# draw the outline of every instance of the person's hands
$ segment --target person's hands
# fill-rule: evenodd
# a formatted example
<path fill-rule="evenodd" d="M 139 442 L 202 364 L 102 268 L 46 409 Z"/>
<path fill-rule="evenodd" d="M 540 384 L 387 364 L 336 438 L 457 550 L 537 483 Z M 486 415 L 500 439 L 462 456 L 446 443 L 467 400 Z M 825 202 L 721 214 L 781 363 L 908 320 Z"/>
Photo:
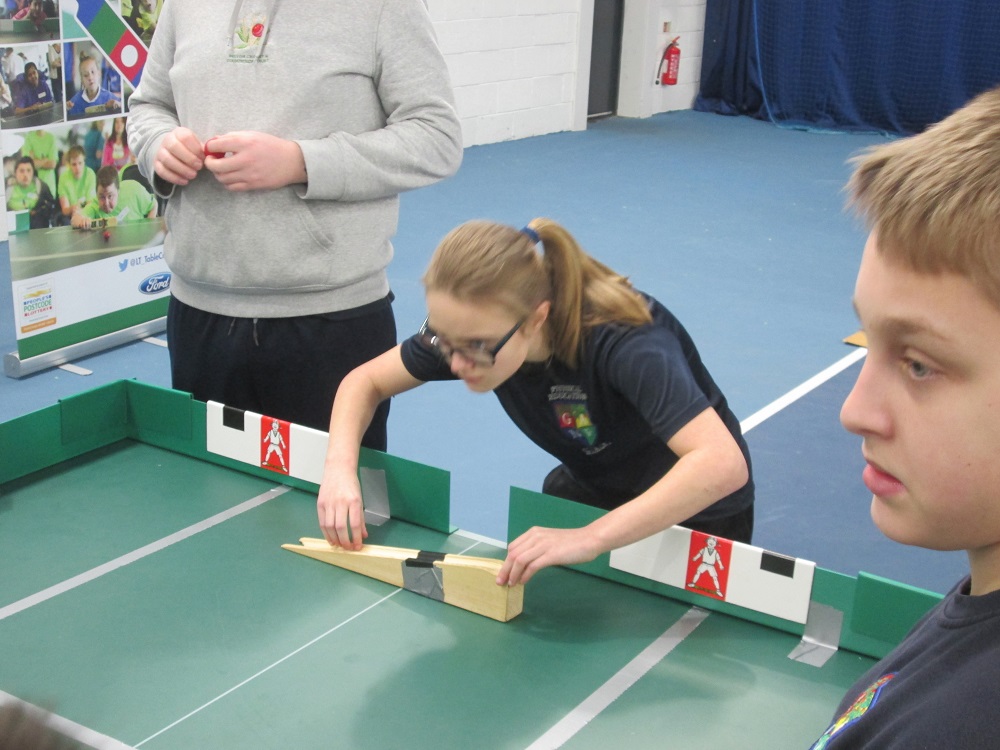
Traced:
<path fill-rule="evenodd" d="M 204 164 L 229 191 L 240 191 L 274 189 L 306 181 L 305 161 L 300 148 L 295 142 L 257 131 L 236 131 L 209 139 L 204 150 L 210 153 Z M 225 154 L 221 158 L 214 154 Z"/>
<path fill-rule="evenodd" d="M 71 221 L 71 227 L 79 229 L 90 229 L 90 220 L 81 213 L 76 211 L 72 214 Z"/>
<path fill-rule="evenodd" d="M 167 134 L 154 158 L 154 169 L 157 175 L 168 182 L 177 185 L 186 185 L 194 178 L 204 165 L 203 145 L 193 131 L 183 127 L 179 127 Z"/>
<path fill-rule="evenodd" d="M 601 551 L 593 534 L 587 527 L 572 529 L 559 529 L 540 527 L 533 527 L 509 544 L 507 557 L 497 576 L 497 585 L 515 585 L 528 582 L 533 575 L 543 568 L 555 565 L 577 564 L 593 560 Z"/>
<path fill-rule="evenodd" d="M 328 543 L 350 550 L 359 550 L 368 534 L 364 521 L 364 515 L 360 483 L 355 473 L 343 475 L 325 476 L 321 485 L 317 501 L 317 508 L 319 524 Z"/>

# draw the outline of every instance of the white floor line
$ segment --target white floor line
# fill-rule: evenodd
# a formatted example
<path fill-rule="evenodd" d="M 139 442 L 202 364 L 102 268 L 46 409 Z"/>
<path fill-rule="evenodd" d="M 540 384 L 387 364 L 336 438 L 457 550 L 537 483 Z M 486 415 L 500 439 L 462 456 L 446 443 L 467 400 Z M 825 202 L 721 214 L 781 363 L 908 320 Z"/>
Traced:
<path fill-rule="evenodd" d="M 689 635 L 693 632 L 708 615 L 708 611 L 693 607 L 651 644 L 538 739 L 529 746 L 526 750 L 555 750 L 561 747 L 666 656 Z"/>
<path fill-rule="evenodd" d="M 37 718 L 41 723 L 73 740 L 96 750 L 133 750 L 132 746 L 127 745 L 113 738 L 95 731 L 63 717 L 52 713 L 0 690 L 0 705 L 15 704 L 22 706 L 28 714 Z"/>
<path fill-rule="evenodd" d="M 279 486 L 229 509 L 152 543 L 8 605 L 0 608 L 0 621 L 45 601 L 96 579 L 119 568 L 132 563 L 261 505 L 287 492 L 291 487 Z"/>
<path fill-rule="evenodd" d="M 744 434 L 753 428 L 804 396 L 863 358 L 867 352 L 867 348 L 859 347 L 859 348 L 787 393 L 741 422 L 741 427 Z"/>

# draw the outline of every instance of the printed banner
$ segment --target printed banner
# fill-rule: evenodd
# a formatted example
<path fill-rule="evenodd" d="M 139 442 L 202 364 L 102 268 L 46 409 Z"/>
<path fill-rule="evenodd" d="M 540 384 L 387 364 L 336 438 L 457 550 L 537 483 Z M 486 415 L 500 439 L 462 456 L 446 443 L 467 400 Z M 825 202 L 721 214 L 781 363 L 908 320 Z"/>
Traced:
<path fill-rule="evenodd" d="M 165 316 L 171 280 L 162 252 L 165 229 L 162 217 L 164 205 L 139 171 L 128 143 L 127 122 L 129 99 L 140 79 L 163 0 L 6 0 L 0 15 L 0 147 L 3 153 L 5 198 L 18 355 L 22 360 Z"/>

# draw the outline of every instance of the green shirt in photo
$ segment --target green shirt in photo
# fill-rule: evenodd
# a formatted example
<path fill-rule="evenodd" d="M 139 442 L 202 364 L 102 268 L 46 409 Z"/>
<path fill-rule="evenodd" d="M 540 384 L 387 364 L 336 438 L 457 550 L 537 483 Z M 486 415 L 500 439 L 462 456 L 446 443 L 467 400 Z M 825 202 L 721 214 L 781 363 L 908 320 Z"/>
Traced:
<path fill-rule="evenodd" d="M 54 168 L 41 168 L 37 162 L 43 159 L 47 160 L 58 161 L 59 153 L 58 146 L 54 135 L 47 131 L 35 131 L 24 133 L 21 154 L 25 156 L 30 156 L 35 162 L 35 171 L 37 176 L 47 184 L 51 193 L 55 196 L 56 190 L 56 177 Z"/>
<path fill-rule="evenodd" d="M 23 186 L 15 182 L 7 186 L 7 209 L 13 211 L 33 209 L 38 202 L 41 185 L 37 179 L 33 179 L 30 185 Z"/>
<path fill-rule="evenodd" d="M 57 199 L 65 198 L 70 206 L 81 208 L 96 200 L 96 174 L 91 168 L 85 167 L 79 179 L 75 179 L 71 170 L 67 169 L 59 176 Z"/>
<path fill-rule="evenodd" d="M 88 203 L 81 211 L 82 215 L 91 219 L 116 219 L 119 224 L 141 220 L 147 217 L 156 205 L 155 198 L 140 184 L 134 180 L 125 180 L 120 183 L 118 201 L 114 209 L 110 212 L 102 211 L 96 199 Z"/>

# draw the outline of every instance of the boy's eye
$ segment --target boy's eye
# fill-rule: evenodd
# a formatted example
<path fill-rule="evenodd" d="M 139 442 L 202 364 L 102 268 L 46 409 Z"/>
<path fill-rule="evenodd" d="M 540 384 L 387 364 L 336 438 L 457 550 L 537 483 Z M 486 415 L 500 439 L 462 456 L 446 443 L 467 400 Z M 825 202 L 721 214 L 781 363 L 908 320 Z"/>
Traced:
<path fill-rule="evenodd" d="M 932 369 L 918 360 L 910 359 L 907 362 L 907 366 L 911 375 L 915 378 L 920 379 L 926 378 L 932 374 Z"/>

